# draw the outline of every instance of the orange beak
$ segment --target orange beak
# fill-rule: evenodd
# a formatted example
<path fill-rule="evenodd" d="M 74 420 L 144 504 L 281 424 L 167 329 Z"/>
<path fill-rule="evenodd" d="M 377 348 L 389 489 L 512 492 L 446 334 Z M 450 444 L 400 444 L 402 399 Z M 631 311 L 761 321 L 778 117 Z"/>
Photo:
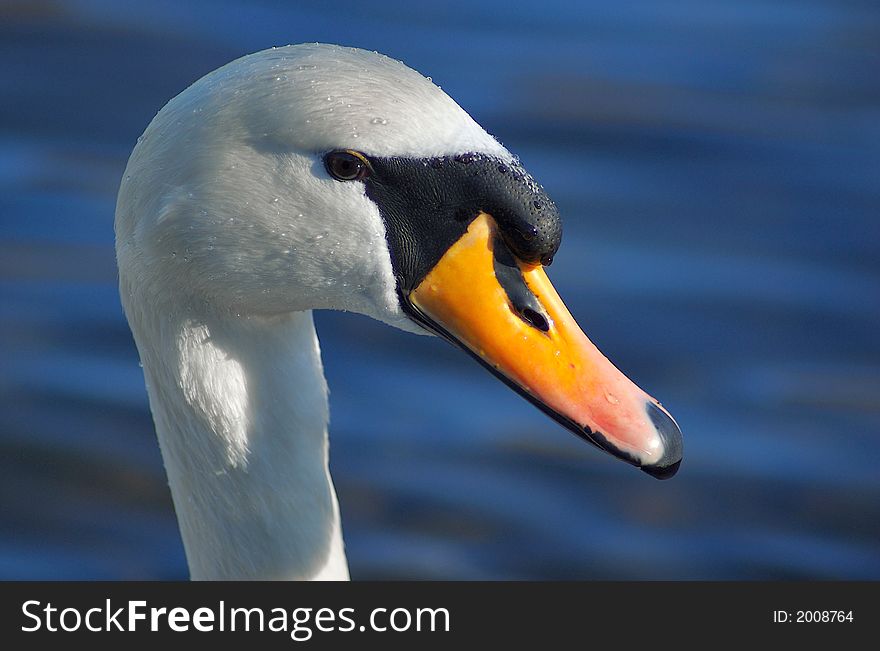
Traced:
<path fill-rule="evenodd" d="M 582 438 L 662 479 L 676 473 L 682 456 L 682 435 L 676 423 L 663 407 L 620 372 L 583 333 L 552 286 L 542 266 L 526 264 L 514 259 L 504 244 L 490 215 L 482 213 L 471 223 L 466 233 L 445 253 L 439 262 L 407 298 L 424 324 L 469 352 L 488 368 L 549 415 Z"/>

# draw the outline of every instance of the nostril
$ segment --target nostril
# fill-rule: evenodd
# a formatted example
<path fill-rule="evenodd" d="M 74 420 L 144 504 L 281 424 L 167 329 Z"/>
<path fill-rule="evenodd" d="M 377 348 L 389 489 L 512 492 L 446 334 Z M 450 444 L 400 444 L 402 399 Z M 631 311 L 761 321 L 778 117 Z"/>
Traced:
<path fill-rule="evenodd" d="M 533 327 L 544 332 L 549 331 L 549 324 L 546 318 L 538 312 L 530 308 L 526 307 L 519 311 L 521 318 Z"/>

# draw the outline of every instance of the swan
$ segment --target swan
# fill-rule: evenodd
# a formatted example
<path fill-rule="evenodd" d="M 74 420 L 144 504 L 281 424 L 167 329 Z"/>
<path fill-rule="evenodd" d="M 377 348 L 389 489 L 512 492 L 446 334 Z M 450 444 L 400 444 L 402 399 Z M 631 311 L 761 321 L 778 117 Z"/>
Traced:
<path fill-rule="evenodd" d="M 338 504 L 328 467 L 328 392 L 311 311 L 329 309 L 358 312 L 408 332 L 438 335 L 454 344 L 577 436 L 661 479 L 676 473 L 682 455 L 681 431 L 667 411 L 614 367 L 583 334 L 544 273 L 560 245 L 561 223 L 555 204 L 512 155 L 435 84 L 400 62 L 374 52 L 326 44 L 306 44 L 275 48 L 240 58 L 203 77 L 166 104 L 136 142 L 121 182 L 114 219 L 121 302 L 138 349 L 155 426 L 192 579 L 349 579 Z"/>

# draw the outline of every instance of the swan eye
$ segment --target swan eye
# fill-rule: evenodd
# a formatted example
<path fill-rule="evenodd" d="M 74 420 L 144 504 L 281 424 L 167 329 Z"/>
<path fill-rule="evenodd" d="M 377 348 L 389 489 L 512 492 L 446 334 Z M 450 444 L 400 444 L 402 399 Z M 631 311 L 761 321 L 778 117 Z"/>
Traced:
<path fill-rule="evenodd" d="M 324 158 L 325 167 L 330 175 L 337 180 L 344 181 L 360 180 L 366 177 L 370 171 L 369 164 L 363 155 L 349 150 L 328 152 Z"/>

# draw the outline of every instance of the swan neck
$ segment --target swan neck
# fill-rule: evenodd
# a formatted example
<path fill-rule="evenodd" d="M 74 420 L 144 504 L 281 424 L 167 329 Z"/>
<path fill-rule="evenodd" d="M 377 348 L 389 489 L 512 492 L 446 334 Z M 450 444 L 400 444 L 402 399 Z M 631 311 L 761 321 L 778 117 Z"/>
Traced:
<path fill-rule="evenodd" d="M 192 579 L 348 579 L 348 572 L 343 549 L 338 504 L 328 468 L 328 401 L 318 342 L 310 310 L 264 320 L 229 315 L 173 318 L 157 321 L 154 317 L 127 311 L 144 366 L 151 406 Z"/>

